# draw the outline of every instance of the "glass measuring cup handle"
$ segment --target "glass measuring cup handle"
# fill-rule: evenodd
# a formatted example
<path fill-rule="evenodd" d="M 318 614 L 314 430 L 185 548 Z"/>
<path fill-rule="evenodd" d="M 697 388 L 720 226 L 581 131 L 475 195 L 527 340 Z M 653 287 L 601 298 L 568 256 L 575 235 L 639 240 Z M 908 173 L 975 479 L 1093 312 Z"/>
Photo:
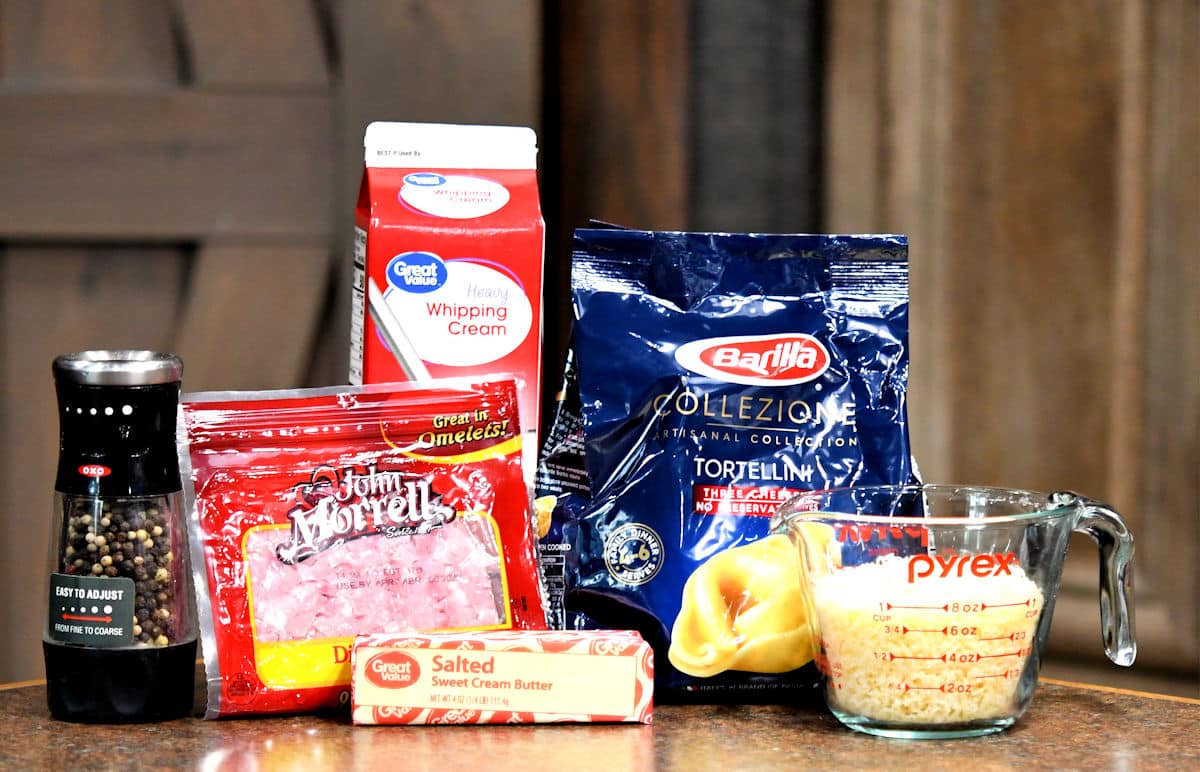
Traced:
<path fill-rule="evenodd" d="M 1099 590 L 1102 634 L 1106 653 L 1111 661 L 1122 666 L 1132 666 L 1136 655 L 1136 644 L 1134 636 L 1134 616 L 1131 602 L 1131 569 L 1134 546 L 1132 534 L 1119 514 L 1107 504 L 1069 492 L 1057 492 L 1051 495 L 1052 503 L 1059 506 L 1075 506 L 1078 513 L 1074 530 L 1089 535 L 1098 545 L 1100 552 Z"/>

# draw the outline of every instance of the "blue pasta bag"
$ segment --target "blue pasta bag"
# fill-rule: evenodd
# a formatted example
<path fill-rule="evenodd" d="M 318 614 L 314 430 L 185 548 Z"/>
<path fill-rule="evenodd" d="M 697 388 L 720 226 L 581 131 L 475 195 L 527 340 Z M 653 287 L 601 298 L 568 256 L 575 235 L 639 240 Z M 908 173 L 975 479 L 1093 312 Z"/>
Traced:
<path fill-rule="evenodd" d="M 540 547 L 557 562 L 552 598 L 559 624 L 569 628 L 629 628 L 639 630 L 656 649 L 656 692 L 660 701 L 802 702 L 816 699 L 818 649 L 799 599 L 797 556 L 786 535 L 769 535 L 769 520 L 778 505 L 797 492 L 854 485 L 914 482 L 906 410 L 908 355 L 907 241 L 903 236 L 776 235 L 585 229 L 575 231 L 572 276 L 575 322 L 573 338 L 582 437 L 570 446 L 585 459 L 588 486 L 561 494 Z"/>

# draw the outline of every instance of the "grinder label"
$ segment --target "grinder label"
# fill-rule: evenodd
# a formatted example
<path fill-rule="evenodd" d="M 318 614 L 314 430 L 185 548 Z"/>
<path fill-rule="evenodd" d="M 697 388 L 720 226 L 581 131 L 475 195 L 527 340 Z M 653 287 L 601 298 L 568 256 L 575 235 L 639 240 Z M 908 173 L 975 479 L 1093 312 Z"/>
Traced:
<path fill-rule="evenodd" d="M 54 573 L 50 575 L 48 636 L 54 642 L 104 648 L 132 646 L 135 609 L 135 585 L 132 579 L 124 577 L 86 577 Z"/>

